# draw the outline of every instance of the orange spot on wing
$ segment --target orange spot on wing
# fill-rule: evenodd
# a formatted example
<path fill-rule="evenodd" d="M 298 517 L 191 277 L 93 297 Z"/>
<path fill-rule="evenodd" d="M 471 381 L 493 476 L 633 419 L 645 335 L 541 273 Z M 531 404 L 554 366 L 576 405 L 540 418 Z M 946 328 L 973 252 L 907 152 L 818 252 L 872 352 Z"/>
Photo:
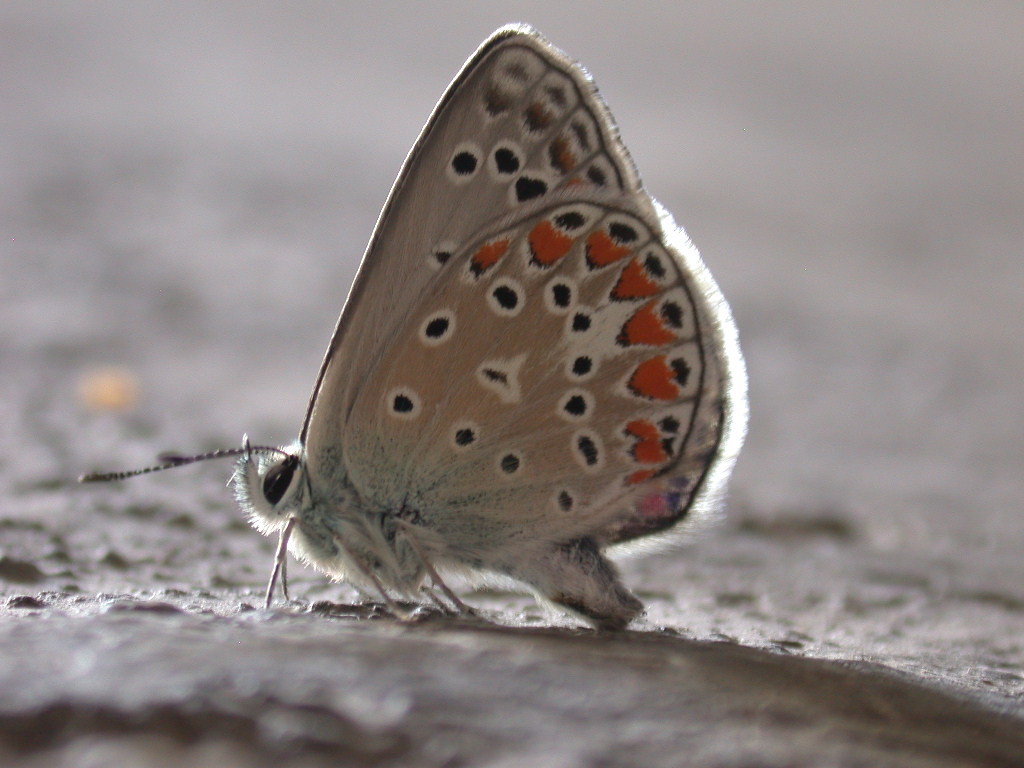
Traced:
<path fill-rule="evenodd" d="M 658 428 L 653 422 L 641 419 L 637 419 L 627 423 L 625 432 L 633 436 L 642 439 L 657 439 L 660 435 Z"/>
<path fill-rule="evenodd" d="M 597 230 L 590 235 L 587 240 L 587 261 L 591 267 L 603 267 L 621 259 L 631 252 L 630 248 L 615 242 L 604 230 Z"/>
<path fill-rule="evenodd" d="M 635 420 L 628 423 L 625 432 L 639 439 L 632 449 L 633 458 L 639 463 L 650 464 L 662 463 L 668 460 L 669 456 L 662 446 L 660 433 L 656 425 L 649 421 L 643 420 Z"/>
<path fill-rule="evenodd" d="M 638 258 L 634 257 L 624 268 L 617 283 L 611 293 L 611 298 L 619 300 L 648 297 L 657 293 L 659 289 L 658 284 L 651 280 Z"/>
<path fill-rule="evenodd" d="M 527 125 L 531 131 L 538 131 L 548 126 L 553 118 L 551 114 L 540 102 L 534 102 L 527 107 L 526 112 L 526 117 Z"/>
<path fill-rule="evenodd" d="M 630 378 L 628 384 L 630 390 L 639 395 L 656 400 L 673 400 L 678 397 L 681 391 L 675 380 L 675 370 L 669 365 L 665 355 L 659 355 L 643 362 L 637 366 Z"/>
<path fill-rule="evenodd" d="M 626 480 L 626 485 L 637 485 L 649 479 L 654 476 L 656 470 L 649 469 L 647 470 L 640 470 L 629 475 Z"/>
<path fill-rule="evenodd" d="M 617 339 L 619 343 L 627 346 L 639 344 L 658 346 L 669 344 L 676 339 L 675 334 L 665 326 L 656 308 L 657 301 L 650 301 L 634 313 L 623 326 Z"/>
<path fill-rule="evenodd" d="M 477 276 L 494 266 L 507 250 L 509 245 L 508 239 L 489 242 L 481 246 L 471 259 L 472 270 Z"/>
<path fill-rule="evenodd" d="M 552 165 L 563 173 L 566 173 L 574 169 L 577 163 L 577 159 L 571 150 L 569 141 L 562 137 L 558 137 L 552 144 L 550 151 Z"/>
<path fill-rule="evenodd" d="M 533 258 L 536 262 L 544 266 L 550 266 L 565 255 L 571 247 L 574 241 L 571 237 L 557 230 L 548 220 L 544 220 L 531 231 L 528 237 L 529 244 Z"/>

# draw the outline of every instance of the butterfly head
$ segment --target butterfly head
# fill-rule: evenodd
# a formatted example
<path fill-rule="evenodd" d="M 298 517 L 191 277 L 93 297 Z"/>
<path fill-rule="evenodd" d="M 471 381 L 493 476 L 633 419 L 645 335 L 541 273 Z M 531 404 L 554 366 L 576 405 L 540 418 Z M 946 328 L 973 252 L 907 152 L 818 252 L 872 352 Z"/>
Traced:
<path fill-rule="evenodd" d="M 303 446 L 297 443 L 281 449 L 253 449 L 245 438 L 233 479 L 236 498 L 252 525 L 265 534 L 279 530 L 300 504 L 305 495 L 305 467 Z"/>

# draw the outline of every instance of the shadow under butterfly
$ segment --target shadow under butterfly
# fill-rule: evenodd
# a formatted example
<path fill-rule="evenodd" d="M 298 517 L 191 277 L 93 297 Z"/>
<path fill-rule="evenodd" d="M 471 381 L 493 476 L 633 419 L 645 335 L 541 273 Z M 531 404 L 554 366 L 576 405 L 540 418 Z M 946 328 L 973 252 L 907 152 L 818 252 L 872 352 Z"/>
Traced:
<path fill-rule="evenodd" d="M 448 88 L 414 146 L 383 209 L 320 370 L 298 440 L 286 448 L 244 447 L 195 457 L 170 456 L 159 468 L 84 476 L 85 481 L 117 479 L 208 458 L 239 456 L 233 482 L 238 502 L 256 529 L 280 538 L 267 596 L 268 607 L 289 553 L 327 574 L 379 596 L 401 616 L 396 598 L 426 599 L 459 612 L 470 610 L 444 582 L 442 574 L 509 578 L 600 628 L 622 628 L 644 610 L 607 557 L 607 552 L 667 544 L 719 505 L 745 433 L 747 417 L 745 370 L 730 310 L 694 247 L 666 211 L 648 195 L 588 74 L 529 26 L 502 27 L 481 46 Z"/>

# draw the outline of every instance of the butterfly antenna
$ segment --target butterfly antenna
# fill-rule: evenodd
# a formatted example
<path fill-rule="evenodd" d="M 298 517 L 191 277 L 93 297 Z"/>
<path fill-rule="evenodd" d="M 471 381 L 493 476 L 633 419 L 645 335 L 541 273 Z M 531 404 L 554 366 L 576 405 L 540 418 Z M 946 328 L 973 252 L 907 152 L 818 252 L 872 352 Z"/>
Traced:
<path fill-rule="evenodd" d="M 278 453 L 287 456 L 287 451 L 271 446 L 250 446 L 246 440 L 246 444 L 243 448 L 221 449 L 197 455 L 185 455 L 169 452 L 160 454 L 157 459 L 163 463 L 152 466 L 132 470 L 101 473 L 97 472 L 85 474 L 79 477 L 80 483 L 119 481 L 132 477 L 173 468 L 201 461 L 241 455 L 251 453 Z"/>

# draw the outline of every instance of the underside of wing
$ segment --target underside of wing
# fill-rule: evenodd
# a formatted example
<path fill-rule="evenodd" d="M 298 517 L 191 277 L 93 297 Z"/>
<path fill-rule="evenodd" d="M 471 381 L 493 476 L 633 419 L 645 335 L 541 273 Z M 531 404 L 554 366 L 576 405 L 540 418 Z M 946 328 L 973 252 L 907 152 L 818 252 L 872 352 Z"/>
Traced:
<path fill-rule="evenodd" d="M 681 253 L 644 210 L 627 206 L 619 195 L 571 191 L 533 205 L 455 253 L 414 307 L 388 354 L 364 377 L 344 432 L 343 449 L 349 480 L 374 507 L 413 510 L 455 539 L 492 538 L 499 527 L 510 535 L 594 536 L 607 545 L 668 532 L 714 494 L 729 419 L 734 415 L 730 362 L 722 357 L 721 306 L 710 301 L 696 252 Z"/>
<path fill-rule="evenodd" d="M 322 367 L 303 429 L 311 480 L 328 485 L 342 473 L 371 507 L 414 509 L 459 542 L 493 540 L 500 529 L 509 536 L 592 535 L 607 545 L 667 536 L 719 497 L 745 427 L 745 377 L 728 309 L 691 243 L 644 190 L 607 110 L 586 72 L 528 27 L 500 29 L 467 63 L 438 105 L 403 167 L 374 233 Z"/>
<path fill-rule="evenodd" d="M 586 72 L 529 27 L 517 26 L 500 29 L 471 57 L 445 93 L 406 160 L 381 215 L 340 318 L 317 381 L 300 438 L 312 449 L 334 436 L 352 408 L 360 372 L 384 355 L 410 309 L 449 258 L 488 226 L 525 206 L 573 185 L 629 193 L 640 190 L 639 179 L 608 112 Z"/>

